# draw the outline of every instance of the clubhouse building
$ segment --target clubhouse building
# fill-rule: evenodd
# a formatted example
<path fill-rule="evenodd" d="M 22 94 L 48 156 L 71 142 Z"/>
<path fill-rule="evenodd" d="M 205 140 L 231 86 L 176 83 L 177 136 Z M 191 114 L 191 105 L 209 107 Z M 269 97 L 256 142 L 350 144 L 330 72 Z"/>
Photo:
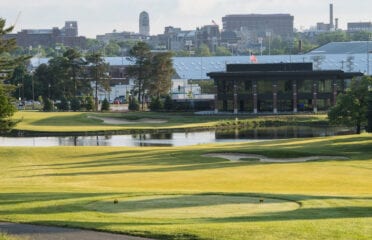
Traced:
<path fill-rule="evenodd" d="M 313 63 L 270 63 L 266 64 L 226 64 L 226 72 L 210 72 L 206 74 L 214 80 L 215 88 L 215 96 L 214 103 L 215 113 L 221 112 L 246 113 L 264 113 L 293 112 L 310 111 L 314 112 L 326 110 L 335 104 L 337 95 L 345 90 L 348 82 L 355 77 L 362 76 L 364 73 L 356 72 L 345 72 L 341 70 L 319 70 L 313 71 Z"/>

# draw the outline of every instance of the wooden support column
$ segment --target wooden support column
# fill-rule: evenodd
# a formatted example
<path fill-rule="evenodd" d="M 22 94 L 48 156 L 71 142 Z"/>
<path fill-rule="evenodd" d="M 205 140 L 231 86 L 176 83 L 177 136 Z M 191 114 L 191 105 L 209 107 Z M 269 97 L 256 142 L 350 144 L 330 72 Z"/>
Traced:
<path fill-rule="evenodd" d="M 312 103 L 313 107 L 313 112 L 316 113 L 317 113 L 318 109 L 317 108 L 317 101 L 318 87 L 317 83 L 314 79 L 313 84 L 313 99 Z"/>
<path fill-rule="evenodd" d="M 295 79 L 292 84 L 293 100 L 293 112 L 296 113 L 298 112 L 297 106 L 298 104 L 297 87 L 297 85 Z"/>
<path fill-rule="evenodd" d="M 273 113 L 276 114 L 278 113 L 277 108 L 277 82 L 278 81 L 274 80 L 272 85 L 273 89 L 272 87 L 273 91 Z"/>
<path fill-rule="evenodd" d="M 238 101 L 237 86 L 235 80 L 234 83 L 234 114 L 237 114 L 238 112 Z"/>
<path fill-rule="evenodd" d="M 215 81 L 214 90 L 215 91 L 214 98 L 214 113 L 216 113 L 217 115 L 218 111 L 218 86 L 216 82 Z"/>
<path fill-rule="evenodd" d="M 257 87 L 257 83 L 255 79 L 252 83 L 252 89 L 253 93 L 252 91 L 253 99 L 253 113 L 256 114 L 257 114 L 258 110 L 258 102 Z"/>
<path fill-rule="evenodd" d="M 337 95 L 337 90 L 338 86 L 336 80 L 333 80 L 332 83 L 332 91 L 333 93 L 332 98 L 333 96 L 332 101 L 332 106 L 335 106 L 336 105 Z"/>

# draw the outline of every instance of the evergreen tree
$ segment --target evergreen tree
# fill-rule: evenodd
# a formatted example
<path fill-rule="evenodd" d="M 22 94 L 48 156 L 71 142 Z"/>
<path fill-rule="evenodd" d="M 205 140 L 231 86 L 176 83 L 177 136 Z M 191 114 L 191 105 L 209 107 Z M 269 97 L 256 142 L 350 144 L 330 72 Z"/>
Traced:
<path fill-rule="evenodd" d="M 14 101 L 11 97 L 11 93 L 12 87 L 4 84 L 4 80 L 8 79 L 11 77 L 14 70 L 20 63 L 24 62 L 27 58 L 22 56 L 20 57 L 13 57 L 8 53 L 16 48 L 16 39 L 5 39 L 5 35 L 9 33 L 13 30 L 13 26 L 9 27 L 10 28 L 5 27 L 6 21 L 0 18 L 0 131 L 6 131 L 13 127 L 17 123 L 9 118 L 15 113 Z"/>
<path fill-rule="evenodd" d="M 143 42 L 138 42 L 129 52 L 129 56 L 130 57 L 126 58 L 134 64 L 127 67 L 127 76 L 135 79 L 135 90 L 138 94 L 138 102 L 140 102 L 142 106 L 142 111 L 144 108 L 144 103 L 146 92 L 150 84 L 151 74 L 151 54 L 149 46 Z"/>
<path fill-rule="evenodd" d="M 109 111 L 110 109 L 110 105 L 107 99 L 105 98 L 102 102 L 101 111 Z"/>
<path fill-rule="evenodd" d="M 88 62 L 89 66 L 89 73 L 90 77 L 95 83 L 95 101 L 94 108 L 95 106 L 95 111 L 98 111 L 98 93 L 99 87 L 101 87 L 105 90 L 108 91 L 110 88 L 109 82 L 109 78 L 107 74 L 109 69 L 109 65 L 105 62 L 101 54 L 99 53 L 95 53 L 88 55 L 86 58 Z"/>
<path fill-rule="evenodd" d="M 81 109 L 81 103 L 79 98 L 77 97 L 75 97 L 71 99 L 71 110 L 74 111 L 80 111 Z"/>
<path fill-rule="evenodd" d="M 164 109 L 169 111 L 173 109 L 174 106 L 173 101 L 170 95 L 167 95 L 164 102 Z"/>

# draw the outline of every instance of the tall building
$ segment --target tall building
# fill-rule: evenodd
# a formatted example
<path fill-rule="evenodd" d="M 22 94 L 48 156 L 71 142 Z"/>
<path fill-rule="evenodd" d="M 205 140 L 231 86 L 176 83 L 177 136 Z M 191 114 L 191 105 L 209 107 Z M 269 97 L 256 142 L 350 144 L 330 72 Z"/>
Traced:
<path fill-rule="evenodd" d="M 140 13 L 139 20 L 139 33 L 142 35 L 146 36 L 150 36 L 150 25 L 149 14 L 146 12 L 144 11 Z"/>
<path fill-rule="evenodd" d="M 214 53 L 216 50 L 217 46 L 221 45 L 220 44 L 221 38 L 220 30 L 218 25 L 206 25 L 197 30 L 197 45 L 199 48 L 201 44 L 206 44 L 209 48 L 212 53 Z"/>
<path fill-rule="evenodd" d="M 77 21 L 66 21 L 65 23 L 65 27 L 61 30 L 64 31 L 64 36 L 69 37 L 77 37 L 78 35 L 78 26 Z"/>
<path fill-rule="evenodd" d="M 241 14 L 239 15 L 227 15 L 222 18 L 223 26 L 223 31 L 248 32 L 254 37 L 264 37 L 267 35 L 266 33 L 270 32 L 272 36 L 277 35 L 283 38 L 291 38 L 293 35 L 293 27 L 294 17 L 288 14 Z"/>
<path fill-rule="evenodd" d="M 18 46 L 25 47 L 36 47 L 40 46 L 49 47 L 53 47 L 57 44 L 62 44 L 69 47 L 77 47 L 84 48 L 86 44 L 86 38 L 82 36 L 78 36 L 78 25 L 76 21 L 66 21 L 63 28 L 54 27 L 51 29 L 23 29 L 19 32 L 14 34 L 8 34 L 7 38 L 15 38 Z"/>

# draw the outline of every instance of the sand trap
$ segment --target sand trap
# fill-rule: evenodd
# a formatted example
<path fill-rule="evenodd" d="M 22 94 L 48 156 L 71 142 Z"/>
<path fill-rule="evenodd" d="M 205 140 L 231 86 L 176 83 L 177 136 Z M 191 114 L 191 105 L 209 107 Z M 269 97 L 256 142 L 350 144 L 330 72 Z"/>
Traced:
<path fill-rule="evenodd" d="M 233 162 L 243 162 L 245 161 L 239 159 L 257 159 L 261 162 L 276 163 L 300 162 L 312 161 L 317 160 L 334 160 L 336 159 L 341 160 L 345 160 L 349 159 L 349 158 L 341 156 L 311 156 L 307 157 L 291 158 L 271 158 L 261 155 L 252 154 L 232 153 L 212 153 L 208 154 L 205 154 L 201 156 L 214 157 L 223 158 L 229 160 Z"/>
<path fill-rule="evenodd" d="M 155 124 L 166 123 L 167 121 L 168 120 L 158 119 L 150 119 L 146 118 L 130 121 L 132 120 L 128 120 L 116 118 L 101 117 L 93 116 L 88 116 L 88 118 L 96 119 L 101 120 L 106 124 L 118 125 L 129 124 L 135 124 L 144 123 Z"/>

